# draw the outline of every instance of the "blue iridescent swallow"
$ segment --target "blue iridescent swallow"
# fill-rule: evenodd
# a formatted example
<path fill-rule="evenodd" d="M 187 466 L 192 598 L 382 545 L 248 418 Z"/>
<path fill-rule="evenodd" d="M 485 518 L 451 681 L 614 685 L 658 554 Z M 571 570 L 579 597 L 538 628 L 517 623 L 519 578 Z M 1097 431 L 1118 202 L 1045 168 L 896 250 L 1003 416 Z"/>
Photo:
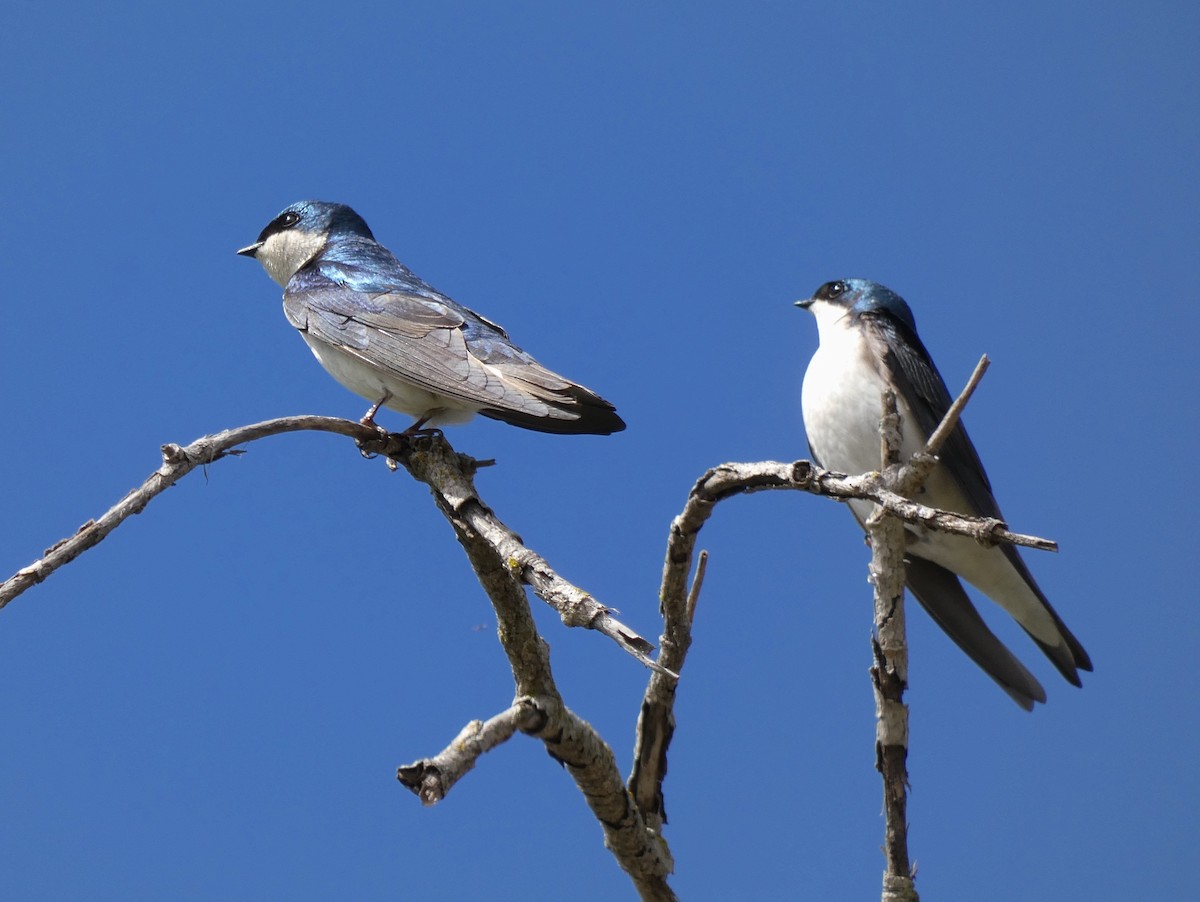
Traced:
<path fill-rule="evenodd" d="M 894 389 L 901 421 L 903 459 L 919 451 L 953 402 L 944 381 L 917 334 L 914 316 L 904 299 L 880 284 L 857 278 L 824 283 L 810 299 L 795 302 L 816 316 L 820 344 L 805 373 L 802 392 L 803 418 L 812 456 L 820 466 L 853 475 L 879 469 L 881 461 L 878 427 L 883 387 Z M 1080 687 L 1079 670 L 1092 671 L 1090 658 L 1041 591 L 1015 546 L 987 547 L 973 540 L 908 524 L 907 586 L 942 629 L 1026 711 L 1047 698 L 1039 682 L 987 626 L 959 581 L 964 579 L 1010 613 L 1069 682 Z M 1003 518 L 978 454 L 960 421 L 946 444 L 919 500 L 926 505 L 978 517 Z M 875 507 L 868 501 L 849 502 L 860 525 Z"/>
<path fill-rule="evenodd" d="M 425 284 L 375 239 L 365 221 L 347 205 L 304 200 L 287 207 L 264 228 L 255 243 L 236 252 L 259 260 L 269 275 L 284 288 L 284 311 L 326 370 L 341 384 L 376 404 L 363 421 L 369 421 L 380 404 L 417 418 L 409 430 L 466 422 L 477 413 L 527 429 L 558 434 L 610 434 L 626 428 L 613 405 L 586 388 L 547 369 L 509 340 L 506 330 Z"/>

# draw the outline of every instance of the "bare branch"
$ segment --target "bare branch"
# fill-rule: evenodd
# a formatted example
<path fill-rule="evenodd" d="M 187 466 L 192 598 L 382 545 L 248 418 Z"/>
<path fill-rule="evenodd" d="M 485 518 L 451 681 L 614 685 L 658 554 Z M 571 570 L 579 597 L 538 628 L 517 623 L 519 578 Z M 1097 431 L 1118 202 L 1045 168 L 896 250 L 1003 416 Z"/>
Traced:
<path fill-rule="evenodd" d="M 509 659 L 519 699 L 517 703 L 535 707 L 538 717 L 517 727 L 542 740 L 551 756 L 566 767 L 604 830 L 606 844 L 633 881 L 643 900 L 670 902 L 676 898 L 666 881 L 674 866 L 665 842 L 647 827 L 636 804 L 624 787 L 611 749 L 588 723 L 571 712 L 562 701 L 552 676 L 547 645 L 538 634 L 521 580 L 522 567 L 508 553 L 506 543 L 493 541 L 497 522 L 493 515 L 480 516 L 482 506 L 453 452 L 441 437 L 415 442 L 412 450 L 396 458 L 418 478 L 432 485 L 435 499 L 452 526 L 496 612 L 500 640 Z M 397 777 L 407 786 L 410 778 L 424 778 L 423 774 L 407 774 L 401 769 Z M 429 788 L 435 795 L 439 788 L 435 779 Z"/>
<path fill-rule="evenodd" d="M 775 461 L 722 464 L 704 473 L 692 488 L 682 512 L 673 520 L 669 532 L 659 599 L 664 625 L 658 662 L 673 673 L 680 673 L 691 642 L 687 578 L 691 569 L 697 537 L 718 502 L 737 495 L 772 490 L 797 490 L 841 500 L 862 499 L 874 501 L 881 510 L 903 521 L 970 537 L 986 544 L 1004 542 L 1046 550 L 1058 550 L 1051 540 L 1012 533 L 1003 521 L 991 518 L 975 518 L 927 507 L 897 494 L 880 472 L 852 476 L 825 470 L 803 460 L 788 463 Z M 667 769 L 667 752 L 675 726 L 673 707 L 677 680 L 657 673 L 649 681 L 638 720 L 634 764 L 627 784 L 652 829 L 659 829 L 667 820 L 661 786 Z"/>
<path fill-rule="evenodd" d="M 802 460 L 789 463 L 774 461 L 723 464 L 707 471 L 693 486 L 682 512 L 671 522 L 659 599 L 664 621 L 659 664 L 679 674 L 691 643 L 691 618 L 695 608 L 689 606 L 687 584 L 697 537 L 718 502 L 736 495 L 769 490 L 797 490 L 840 500 L 861 499 L 875 501 L 878 515 L 887 514 L 902 521 L 971 537 L 984 544 L 1006 543 L 1057 551 L 1054 541 L 1010 532 L 1004 522 L 993 518 L 974 518 L 917 504 L 896 491 L 892 480 L 877 472 L 853 476 L 826 470 Z M 639 715 L 633 766 L 627 784 L 651 827 L 660 830 L 667 819 L 662 789 L 667 770 L 667 754 L 675 727 L 673 710 L 677 681 L 655 673 L 649 682 Z M 954 404 L 935 433 L 936 441 L 922 450 L 933 461 L 987 367 L 986 356 L 979 364 L 962 396 Z M 898 419 L 890 418 L 883 425 L 899 449 Z M 884 458 L 898 460 L 898 450 Z M 881 435 L 881 448 L 888 447 Z M 912 478 L 923 480 L 919 473 Z"/>
<path fill-rule="evenodd" d="M 882 892 L 882 902 L 917 902 L 918 898 L 908 851 L 907 834 L 907 757 L 909 746 L 909 713 L 903 697 L 907 688 L 908 658 L 904 602 L 906 533 L 903 522 L 883 506 L 878 506 L 865 521 L 872 552 L 869 574 L 874 588 L 874 628 L 871 672 L 876 708 L 876 767 L 883 780 L 885 827 L 885 869 Z M 879 427 L 882 449 L 882 483 L 904 497 L 918 493 L 937 464 L 937 454 L 955 428 L 964 409 L 987 368 L 989 359 L 982 357 L 967 384 L 922 449 L 907 465 L 901 466 L 900 454 L 901 440 L 895 392 L 887 388 L 882 394 L 882 409 Z"/>
<path fill-rule="evenodd" d="M 479 498 L 471 477 L 480 463 L 468 457 L 454 453 L 446 441 L 435 436 L 406 437 L 338 418 L 300 416 L 275 419 L 237 428 L 201 438 L 184 447 L 173 444 L 162 445 L 163 464 L 157 470 L 98 519 L 86 522 L 75 534 L 56 543 L 40 559 L 23 568 L 0 586 L 0 608 L 105 538 L 128 517 L 141 512 L 153 498 L 198 467 L 237 453 L 234 447 L 273 435 L 304 430 L 324 431 L 355 438 L 365 453 L 381 454 L 406 464 L 415 477 L 431 486 L 444 511 L 464 511 L 476 530 L 489 538 L 538 596 L 556 609 L 565 625 L 593 629 L 613 639 L 621 648 L 652 669 L 660 667 L 647 656 L 654 645 L 612 617 L 612 611 L 557 574 L 539 555 L 524 546 L 517 535 L 501 523 Z M 414 450 L 434 448 L 437 439 L 445 451 L 432 457 L 413 454 Z M 425 461 L 427 465 L 418 471 L 408 464 L 414 461 Z"/>
<path fill-rule="evenodd" d="M 1033 548 L 1037 550 L 1058 552 L 1058 544 L 1052 540 L 1009 531 L 1004 521 L 994 518 L 977 518 L 928 507 L 912 501 L 881 485 L 877 474 L 867 474 L 863 477 L 847 477 L 846 487 L 849 491 L 843 495 L 841 487 L 826 485 L 832 490 L 828 493 L 840 497 L 862 497 L 876 501 L 885 512 L 908 523 L 919 524 L 944 532 L 968 536 L 985 545 L 1009 544 Z M 859 485 L 859 479 L 865 479 L 870 485 Z"/>
<path fill-rule="evenodd" d="M 906 571 L 904 558 L 906 541 L 903 522 L 892 516 L 878 515 L 882 508 L 878 508 L 867 520 L 867 529 L 872 555 L 869 571 L 873 587 L 874 625 L 871 674 L 876 708 L 876 767 L 883 779 L 885 826 L 885 902 L 890 899 L 887 887 L 892 886 L 916 896 L 908 855 L 906 810 L 907 798 L 908 709 L 902 697 L 907 687 L 908 653 L 905 631 L 904 588 Z M 895 395 L 890 389 L 883 392 L 880 429 L 884 481 L 892 483 L 901 479 L 900 456 L 901 441 Z"/>
<path fill-rule="evenodd" d="M 484 722 L 476 720 L 467 724 L 446 749 L 439 754 L 399 768 L 397 775 L 399 782 L 415 793 L 425 805 L 430 806 L 442 800 L 459 779 L 472 769 L 480 756 L 506 741 L 519 729 L 528 732 L 544 722 L 544 716 L 532 699 L 518 699 L 512 707 Z"/>
<path fill-rule="evenodd" d="M 613 610 L 599 603 L 588 593 L 560 577 L 543 557 L 525 546 L 520 537 L 499 520 L 479 497 L 473 483 L 473 467 L 454 451 L 442 437 L 435 435 L 416 438 L 394 458 L 406 467 L 415 478 L 429 485 L 439 506 L 453 525 L 460 520 L 491 545 L 521 581 L 530 585 L 538 596 L 556 610 L 565 626 L 593 629 L 611 638 L 625 651 L 653 670 L 662 670 L 661 666 L 647 657 L 654 645 L 612 617 Z"/>
<path fill-rule="evenodd" d="M 676 674 L 680 672 L 691 644 L 692 624 L 689 614 L 687 577 L 691 567 L 696 539 L 700 530 L 711 514 L 717 500 L 703 488 L 715 471 L 710 470 L 703 475 L 690 492 L 683 511 L 671 522 L 660 594 L 660 609 L 664 622 L 660 645 L 659 663 Z M 667 753 L 675 727 L 673 708 L 678 679 L 655 672 L 651 675 L 643 700 L 636 729 L 634 761 L 627 785 L 650 829 L 659 832 L 667 820 L 662 788 L 667 768 Z"/>
<path fill-rule="evenodd" d="M 513 672 L 518 696 L 512 707 L 485 722 L 473 721 L 442 753 L 398 769 L 398 779 L 429 805 L 441 799 L 475 764 L 479 757 L 520 730 L 541 739 L 550 753 L 568 769 L 603 828 L 606 842 L 645 900 L 675 900 L 666 879 L 674 864 L 660 829 L 666 820 L 662 789 L 674 724 L 673 707 L 678 677 L 691 642 L 691 627 L 708 557 L 703 553 L 688 589 L 697 535 L 719 501 L 738 494 L 777 489 L 799 490 L 841 500 L 860 498 L 876 502 L 882 524 L 900 528 L 899 520 L 972 537 L 984 543 L 1006 542 L 1056 550 L 1054 542 L 1010 532 L 1002 521 L 967 517 L 918 505 L 897 491 L 896 467 L 855 477 L 823 470 L 806 461 L 723 464 L 705 473 L 693 487 L 683 511 L 671 524 L 660 599 L 664 625 L 658 661 L 648 659 L 654 646 L 615 619 L 612 610 L 560 576 L 482 503 L 472 479 L 481 462 L 455 452 L 440 434 L 410 436 L 391 434 L 343 419 L 302 416 L 268 421 L 201 438 L 187 446 L 163 445 L 163 465 L 105 514 L 49 549 L 45 555 L 0 585 L 0 607 L 104 539 L 129 516 L 141 512 L 153 498 L 195 468 L 241 452 L 236 446 L 271 435 L 300 430 L 326 431 L 355 438 L 364 454 L 384 454 L 393 470 L 398 463 L 430 488 L 436 503 L 453 528 L 498 616 L 500 638 Z M 625 788 L 610 748 L 587 723 L 567 709 L 554 684 L 547 647 L 534 626 L 523 584 L 556 609 L 566 627 L 582 626 L 602 632 L 652 670 L 639 717 L 634 766 Z M 935 456 L 987 364 L 984 358 L 965 391 L 923 451 L 900 475 L 918 484 L 937 461 Z M 887 661 L 883 633 L 876 647 L 879 660 Z M 902 687 L 905 668 L 890 667 Z M 889 677 L 886 665 L 876 680 L 881 686 Z"/>
<path fill-rule="evenodd" d="M 535 629 L 523 582 L 557 610 L 565 625 L 592 628 L 614 639 L 622 648 L 663 676 L 667 671 L 646 656 L 654 646 L 611 616 L 612 611 L 560 576 L 496 517 L 476 493 L 472 476 L 481 463 L 454 451 L 440 434 L 405 437 L 337 418 L 298 416 L 267 421 L 203 437 L 186 446 L 163 445 L 163 465 L 98 519 L 89 522 L 0 585 L 0 607 L 107 537 L 121 522 L 145 509 L 150 501 L 192 470 L 238 452 L 236 446 L 272 435 L 301 430 L 326 431 L 355 438 L 363 454 L 381 454 L 430 486 L 438 506 L 450 522 L 496 612 L 501 640 L 512 669 L 519 699 L 511 709 L 483 724 L 470 724 L 443 754 L 400 770 L 397 777 L 416 791 L 427 805 L 437 801 L 472 767 L 479 756 L 520 729 L 541 739 L 553 756 L 567 767 L 604 829 L 607 844 L 634 882 L 643 899 L 667 902 L 676 898 L 665 880 L 673 866 L 665 842 L 648 830 L 624 785 L 610 749 L 588 724 L 566 708 L 553 683 L 547 646 Z"/>
<path fill-rule="evenodd" d="M 549 752 L 565 766 L 583 792 L 592 811 L 603 827 L 606 845 L 633 880 L 642 899 L 648 902 L 675 902 L 676 896 L 665 880 L 675 867 L 667 843 L 650 828 L 622 782 L 613 753 L 588 724 L 564 707 L 560 716 L 539 733 Z"/>
<path fill-rule="evenodd" d="M 213 462 L 232 453 L 234 447 L 266 436 L 302 430 L 328 431 L 362 440 L 378 440 L 377 431 L 350 421 L 334 418 L 310 416 L 297 416 L 277 419 L 229 430 L 199 439 L 184 447 L 173 444 L 162 445 L 163 464 L 143 482 L 98 519 L 86 521 L 72 536 L 62 539 L 47 550 L 42 558 L 23 568 L 0 585 L 0 608 L 32 586 L 43 581 L 52 573 L 101 541 L 130 516 L 140 513 L 152 499 L 196 468 Z"/>

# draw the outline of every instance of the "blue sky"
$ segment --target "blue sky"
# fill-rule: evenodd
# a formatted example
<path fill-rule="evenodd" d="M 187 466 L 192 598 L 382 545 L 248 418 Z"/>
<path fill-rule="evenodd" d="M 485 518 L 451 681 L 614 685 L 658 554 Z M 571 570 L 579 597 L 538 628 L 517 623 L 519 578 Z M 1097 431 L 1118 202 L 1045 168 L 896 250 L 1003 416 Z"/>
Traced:
<path fill-rule="evenodd" d="M 927 899 L 1181 898 L 1192 889 L 1199 789 L 1194 659 L 1200 628 L 1187 558 L 1194 516 L 1195 405 L 1199 10 L 1181 3 L 841 4 L 411 3 L 373 10 L 288 3 L 65 7 L 12 0 L 0 29 L 2 234 L 9 326 L 0 333 L 0 379 L 8 427 L 0 436 L 0 563 L 10 574 L 108 506 L 157 467 L 159 445 L 289 413 L 359 416 L 366 405 L 324 374 L 282 316 L 277 285 L 235 253 L 284 205 L 307 196 L 348 202 L 419 276 L 506 327 L 523 348 L 615 402 L 630 428 L 610 438 L 544 436 L 482 419 L 449 434 L 459 451 L 500 461 L 478 480 L 485 500 L 559 570 L 653 638 L 666 527 L 703 469 L 725 461 L 805 457 L 798 392 L 817 329 L 791 302 L 837 276 L 873 277 L 905 296 L 947 381 L 957 389 L 984 351 L 994 363 L 965 417 L 1013 528 L 1058 539 L 1061 554 L 1032 556 L 1039 582 L 1097 663 L 1081 692 L 1065 684 L 1010 622 L 989 618 L 1048 687 L 1049 704 L 1024 715 L 917 610 L 911 615 L 911 844 Z M 183 481 L 92 552 L 0 611 L 0 895 L 14 899 L 616 899 L 633 897 L 574 786 L 537 743 L 519 737 L 483 760 L 442 805 L 427 811 L 393 781 L 395 767 L 441 749 L 467 721 L 503 710 L 513 691 L 488 604 L 425 490 L 329 435 L 293 435 L 262 442 Z M 873 770 L 867 554 L 847 509 L 808 496 L 770 494 L 725 501 L 702 537 L 712 556 L 680 699 L 666 792 L 677 890 L 684 899 L 871 898 L 882 870 L 879 779 Z M 645 671 L 598 635 L 566 630 L 537 603 L 565 699 L 604 734 L 627 772 Z"/>

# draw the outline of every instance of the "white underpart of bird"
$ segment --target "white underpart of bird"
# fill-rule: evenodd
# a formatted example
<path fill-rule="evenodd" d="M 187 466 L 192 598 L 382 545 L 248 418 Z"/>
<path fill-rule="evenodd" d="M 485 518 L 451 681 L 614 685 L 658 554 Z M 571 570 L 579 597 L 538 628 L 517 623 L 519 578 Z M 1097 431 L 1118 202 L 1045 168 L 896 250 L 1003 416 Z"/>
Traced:
<path fill-rule="evenodd" d="M 882 414 L 882 395 L 886 385 L 879 354 L 871 348 L 868 332 L 854 325 L 848 308 L 817 299 L 809 307 L 818 324 L 819 346 L 805 374 L 801 393 L 804 425 L 814 454 L 824 468 L 854 475 L 881 469 L 881 443 L 878 425 Z M 968 537 L 958 536 L 907 523 L 908 552 L 931 561 L 959 575 L 997 603 L 1036 638 L 1052 647 L 1068 647 L 1049 611 L 998 546 L 987 547 Z M 925 505 L 970 516 L 976 514 L 950 475 L 940 465 L 934 469 L 917 501 Z M 902 397 L 896 398 L 902 439 L 901 460 L 906 461 L 923 448 L 928 436 L 919 428 L 917 418 Z M 869 501 L 853 500 L 849 504 L 861 525 L 876 507 Z"/>
<path fill-rule="evenodd" d="M 484 404 L 471 404 L 427 391 L 377 368 L 369 366 L 351 354 L 302 332 L 303 338 L 315 356 L 329 374 L 344 387 L 364 398 L 385 401 L 384 406 L 421 419 L 431 426 L 454 425 L 468 422 L 483 408 Z"/>

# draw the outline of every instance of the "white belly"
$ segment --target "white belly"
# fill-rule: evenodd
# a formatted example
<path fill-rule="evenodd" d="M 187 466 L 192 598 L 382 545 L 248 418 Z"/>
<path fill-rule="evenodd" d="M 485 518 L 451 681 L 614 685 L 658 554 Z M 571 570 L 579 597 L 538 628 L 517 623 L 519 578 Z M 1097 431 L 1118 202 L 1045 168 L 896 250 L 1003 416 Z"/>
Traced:
<path fill-rule="evenodd" d="M 879 424 L 882 414 L 882 394 L 886 384 L 872 362 L 862 331 L 855 328 L 843 328 L 839 325 L 825 332 L 805 374 L 802 390 L 802 408 L 806 432 L 814 454 L 824 467 L 853 475 L 879 470 L 882 463 Z M 915 427 L 913 415 L 902 399 L 897 399 L 902 429 L 902 457 L 908 457 L 920 449 L 924 438 Z"/>
<path fill-rule="evenodd" d="M 387 396 L 384 406 L 417 418 L 425 417 L 431 410 L 442 410 L 427 421 L 428 426 L 452 425 L 468 422 L 481 407 L 435 394 L 401 379 L 396 375 L 370 366 L 354 356 L 326 343 L 313 339 L 307 333 L 300 333 L 326 371 L 345 387 L 373 403 Z"/>

